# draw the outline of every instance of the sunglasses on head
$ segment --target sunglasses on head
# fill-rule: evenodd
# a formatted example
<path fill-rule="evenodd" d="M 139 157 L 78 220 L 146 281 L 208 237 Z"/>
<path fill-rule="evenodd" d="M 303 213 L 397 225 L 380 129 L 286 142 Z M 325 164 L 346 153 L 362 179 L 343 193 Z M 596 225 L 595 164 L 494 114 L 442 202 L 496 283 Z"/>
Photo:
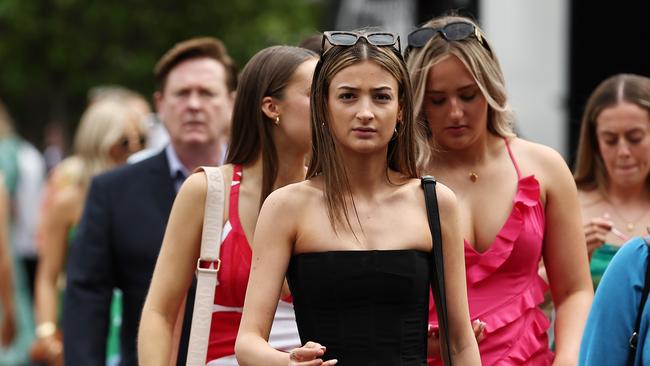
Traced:
<path fill-rule="evenodd" d="M 411 32 L 408 36 L 408 44 L 407 51 L 411 48 L 421 48 L 425 46 L 427 42 L 439 33 L 448 41 L 460 41 L 472 37 L 476 38 L 487 51 L 491 53 L 491 50 L 487 43 L 484 39 L 475 25 L 467 22 L 453 22 L 447 24 L 444 26 L 439 28 L 425 27 L 419 28 Z"/>
<path fill-rule="evenodd" d="M 372 45 L 380 47 L 384 47 L 388 46 L 393 47 L 397 54 L 400 54 L 401 50 L 401 46 L 399 36 L 393 33 L 387 32 L 379 32 L 361 33 L 345 31 L 325 31 L 323 35 L 321 47 L 321 58 L 326 51 L 325 46 L 326 39 L 331 46 L 353 46 L 362 38 L 366 40 L 366 42 Z"/>

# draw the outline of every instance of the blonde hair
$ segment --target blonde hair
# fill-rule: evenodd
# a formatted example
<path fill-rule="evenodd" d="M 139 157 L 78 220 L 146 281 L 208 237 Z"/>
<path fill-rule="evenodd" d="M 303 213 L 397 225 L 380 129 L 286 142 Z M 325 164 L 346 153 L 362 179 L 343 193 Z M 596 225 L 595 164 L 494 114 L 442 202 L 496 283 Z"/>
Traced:
<path fill-rule="evenodd" d="M 88 91 L 87 96 L 88 105 L 89 104 L 95 103 L 101 100 L 113 100 L 120 103 L 126 103 L 134 99 L 141 100 L 147 102 L 145 98 L 140 94 L 134 91 L 119 85 L 101 85 L 93 87 Z"/>
<path fill-rule="evenodd" d="M 342 162 L 342 157 L 331 131 L 330 122 L 331 117 L 328 102 L 329 86 L 335 75 L 345 68 L 364 61 L 372 61 L 384 68 L 396 79 L 398 86 L 398 98 L 402 121 L 397 126 L 397 136 L 388 143 L 387 167 L 401 173 L 406 177 L 417 178 L 416 159 L 416 151 L 413 143 L 416 132 L 413 115 L 413 97 L 408 72 L 401 56 L 389 47 L 378 47 L 367 43 L 361 38 L 354 46 L 333 46 L 322 56 L 317 65 L 312 83 L 311 105 L 312 157 L 308 167 L 307 180 L 321 174 L 324 182 L 324 193 L 327 205 L 329 219 L 335 231 L 338 223 L 347 223 L 348 228 L 352 228 L 348 213 L 348 198 L 356 212 L 347 173 Z"/>
<path fill-rule="evenodd" d="M 647 111 L 650 117 L 650 78 L 632 74 L 618 74 L 608 78 L 600 83 L 589 97 L 581 121 L 581 127 L 578 144 L 574 177 L 577 187 L 582 190 L 599 189 L 603 194 L 609 183 L 608 174 L 599 149 L 596 131 L 597 120 L 601 112 L 605 109 L 616 105 L 622 102 L 632 103 Z M 646 187 L 650 190 L 650 176 L 647 176 Z"/>
<path fill-rule="evenodd" d="M 456 56 L 465 66 L 470 73 L 488 104 L 487 129 L 493 134 L 503 137 L 514 137 L 512 111 L 508 103 L 504 77 L 496 56 L 492 53 L 492 49 L 477 23 L 466 17 L 453 15 L 449 15 L 432 19 L 422 27 L 441 28 L 450 23 L 459 22 L 469 23 L 475 26 L 482 39 L 478 40 L 472 36 L 466 39 L 457 41 L 448 41 L 439 33 L 435 34 L 422 48 L 408 48 L 407 53 L 407 65 L 413 85 L 415 113 L 419 121 L 419 125 L 425 129 L 424 135 L 430 137 L 430 131 L 422 108 L 426 87 L 427 80 L 430 69 L 448 55 Z M 420 146 L 418 163 L 427 165 L 430 159 L 431 149 L 428 145 L 434 141 L 425 142 L 426 146 Z M 422 145 L 422 140 L 417 142 Z"/>
<path fill-rule="evenodd" d="M 112 146 L 119 142 L 129 121 L 137 119 L 135 112 L 125 104 L 110 100 L 101 100 L 90 105 L 82 115 L 74 140 L 74 152 L 81 160 L 83 164 L 83 172 L 80 183 L 86 185 L 91 177 L 114 166 L 115 162 L 111 160 L 109 153 Z"/>

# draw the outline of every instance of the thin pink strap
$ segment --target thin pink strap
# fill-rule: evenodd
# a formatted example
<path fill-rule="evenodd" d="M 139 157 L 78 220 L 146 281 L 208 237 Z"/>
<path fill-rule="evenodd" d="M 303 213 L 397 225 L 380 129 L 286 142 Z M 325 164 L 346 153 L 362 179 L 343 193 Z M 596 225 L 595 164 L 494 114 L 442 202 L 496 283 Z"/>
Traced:
<path fill-rule="evenodd" d="M 515 159 L 511 149 L 507 138 L 504 138 L 505 144 L 510 157 L 513 164 L 516 170 L 516 171 L 518 178 L 521 178 L 521 173 L 517 163 Z"/>

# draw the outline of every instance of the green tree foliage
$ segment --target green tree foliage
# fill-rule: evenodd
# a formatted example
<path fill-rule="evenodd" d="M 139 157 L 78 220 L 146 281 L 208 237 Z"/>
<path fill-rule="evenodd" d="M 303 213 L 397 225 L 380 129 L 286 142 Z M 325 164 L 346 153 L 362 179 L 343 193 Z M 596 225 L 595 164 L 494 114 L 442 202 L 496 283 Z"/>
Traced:
<path fill-rule="evenodd" d="M 274 44 L 297 44 L 302 38 L 320 29 L 319 18 L 325 7 L 319 0 L 186 0 L 0 0 L 0 96 L 10 108 L 19 131 L 30 139 L 38 141 L 43 125 L 53 120 L 62 121 L 69 131 L 73 129 L 84 107 L 87 90 L 96 85 L 117 84 L 134 89 L 148 96 L 153 92 L 152 68 L 157 59 L 176 42 L 190 37 L 208 35 L 222 39 L 241 69 L 249 57 L 262 48 Z"/>

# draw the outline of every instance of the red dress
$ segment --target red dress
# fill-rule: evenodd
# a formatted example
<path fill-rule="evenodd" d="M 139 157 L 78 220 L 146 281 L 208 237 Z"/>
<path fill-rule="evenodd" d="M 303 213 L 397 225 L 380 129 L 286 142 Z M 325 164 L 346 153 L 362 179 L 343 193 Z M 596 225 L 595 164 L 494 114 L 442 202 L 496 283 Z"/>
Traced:
<path fill-rule="evenodd" d="M 485 337 L 479 344 L 482 365 L 551 365 L 554 355 L 549 348 L 547 334 L 550 322 L 538 306 L 544 299 L 544 295 L 547 285 L 538 274 L 538 265 L 541 258 L 545 225 L 544 207 L 540 199 L 540 184 L 533 175 L 523 178 L 506 139 L 506 147 L 518 175 L 518 188 L 514 199 L 512 211 L 490 247 L 484 252 L 477 252 L 468 241 L 464 240 L 468 297 L 471 320 L 479 319 L 486 322 Z M 430 299 L 430 322 L 434 327 L 438 326 L 433 300 Z M 441 359 L 429 360 L 429 365 L 442 365 Z"/>
<path fill-rule="evenodd" d="M 234 164 L 229 206 L 229 218 L 223 229 L 220 253 L 221 266 L 218 273 L 219 285 L 216 287 L 207 357 L 208 366 L 226 366 L 237 365 L 234 354 L 234 345 L 241 320 L 244 301 L 252 259 L 252 252 L 239 219 L 238 207 L 240 183 L 242 179 L 242 167 Z M 295 316 L 290 298 L 279 301 L 269 340 L 274 348 L 288 351 L 301 345 L 295 320 Z"/>

